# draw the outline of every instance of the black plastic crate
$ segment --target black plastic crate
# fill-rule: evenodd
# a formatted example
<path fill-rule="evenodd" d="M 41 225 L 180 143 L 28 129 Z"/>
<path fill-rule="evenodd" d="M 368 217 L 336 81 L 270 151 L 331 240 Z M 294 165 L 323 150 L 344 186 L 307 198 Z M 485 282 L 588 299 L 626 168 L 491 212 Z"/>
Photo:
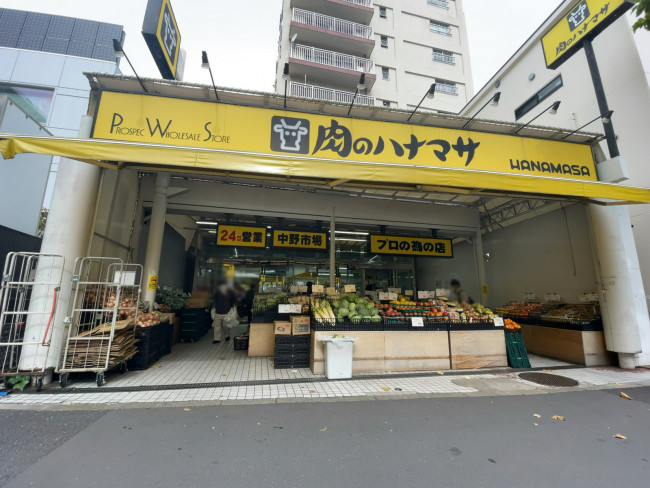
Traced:
<path fill-rule="evenodd" d="M 300 354 L 310 354 L 311 349 L 310 344 L 305 345 L 301 344 L 276 344 L 275 349 L 275 355 L 281 355 L 285 354 L 289 355 Z"/>
<path fill-rule="evenodd" d="M 286 344 L 299 345 L 303 344 L 310 345 L 310 340 L 311 338 L 309 334 L 301 335 L 288 335 L 280 334 L 275 336 L 275 343 L 277 347 L 277 345 Z"/>
<path fill-rule="evenodd" d="M 274 358 L 274 368 L 278 369 L 308 368 L 310 364 L 310 354 L 298 354 L 296 355 L 276 355 Z"/>
<path fill-rule="evenodd" d="M 248 350 L 249 342 L 249 337 L 247 336 L 239 336 L 241 337 L 237 337 L 233 338 L 234 350 L 239 351 Z"/>
<path fill-rule="evenodd" d="M 495 328 L 493 320 L 484 320 L 472 322 L 465 321 L 461 321 L 449 320 L 449 331 L 460 331 L 483 330 L 494 330 Z"/>

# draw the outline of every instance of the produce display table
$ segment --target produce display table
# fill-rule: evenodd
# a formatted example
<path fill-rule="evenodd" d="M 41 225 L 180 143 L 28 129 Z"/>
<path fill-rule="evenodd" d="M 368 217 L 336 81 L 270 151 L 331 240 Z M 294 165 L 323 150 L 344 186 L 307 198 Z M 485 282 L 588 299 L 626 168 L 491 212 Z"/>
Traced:
<path fill-rule="evenodd" d="M 360 339 L 354 345 L 353 372 L 419 371 L 434 370 L 450 370 L 450 361 L 448 337 L 447 331 L 409 331 L 316 331 L 311 333 L 311 370 L 316 374 L 324 374 L 324 343 L 316 338 L 320 335 L 322 337 L 330 337 L 336 334 Z"/>
<path fill-rule="evenodd" d="M 611 353 L 607 351 L 603 331 L 563 329 L 556 324 L 552 326 L 521 324 L 521 332 L 528 352 L 547 357 L 587 366 L 599 366 L 615 364 Z"/>
<path fill-rule="evenodd" d="M 451 353 L 451 363 L 452 369 L 477 369 L 499 367 L 504 367 L 508 365 L 506 347 L 504 335 L 504 330 L 502 329 L 482 330 L 450 330 L 449 335 L 449 345 Z"/>

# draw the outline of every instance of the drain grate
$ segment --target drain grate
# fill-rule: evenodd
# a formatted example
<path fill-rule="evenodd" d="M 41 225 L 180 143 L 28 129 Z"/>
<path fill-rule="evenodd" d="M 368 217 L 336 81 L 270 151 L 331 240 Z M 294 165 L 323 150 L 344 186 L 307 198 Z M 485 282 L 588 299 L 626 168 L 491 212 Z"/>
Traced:
<path fill-rule="evenodd" d="M 578 386 L 579 382 L 571 378 L 554 374 L 531 372 L 524 373 L 520 373 L 519 377 L 524 380 L 546 386 L 565 387 L 571 387 Z"/>

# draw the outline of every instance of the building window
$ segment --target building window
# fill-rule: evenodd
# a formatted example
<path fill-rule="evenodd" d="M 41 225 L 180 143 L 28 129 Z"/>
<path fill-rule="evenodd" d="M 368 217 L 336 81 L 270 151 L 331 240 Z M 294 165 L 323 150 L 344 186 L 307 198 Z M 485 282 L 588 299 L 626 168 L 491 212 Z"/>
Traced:
<path fill-rule="evenodd" d="M 430 31 L 439 34 L 443 35 L 450 36 L 452 35 L 451 30 L 451 26 L 449 25 L 433 21 L 430 21 L 430 28 L 429 26 Z"/>
<path fill-rule="evenodd" d="M 431 5 L 446 9 L 449 9 L 449 4 L 448 0 L 428 0 L 428 4 Z"/>
<path fill-rule="evenodd" d="M 391 102 L 386 100 L 383 100 L 382 103 L 383 107 L 385 107 L 390 108 L 391 106 Z"/>
<path fill-rule="evenodd" d="M 434 48 L 433 51 L 433 60 L 439 62 L 450 64 L 455 64 L 455 58 L 454 53 Z"/>
<path fill-rule="evenodd" d="M 436 81 L 436 92 L 438 92 L 453 95 L 458 95 L 458 89 L 456 83 L 451 81 L 447 81 L 438 79 Z"/>
<path fill-rule="evenodd" d="M 559 75 L 546 85 L 534 95 L 523 103 L 522 105 L 515 109 L 515 117 L 517 121 L 519 119 L 538 105 L 556 91 L 563 86 L 563 83 L 561 75 Z"/>
<path fill-rule="evenodd" d="M 386 19 L 387 17 L 387 8 L 385 7 L 379 7 L 379 14 L 380 18 L 382 18 Z"/>
<path fill-rule="evenodd" d="M 385 80 L 389 80 L 389 68 L 387 67 L 383 67 L 381 68 L 382 74 L 382 79 Z"/>
<path fill-rule="evenodd" d="M 383 36 L 380 36 L 380 43 L 382 48 L 388 48 L 388 38 L 389 37 L 381 35 Z"/>
<path fill-rule="evenodd" d="M 50 110 L 54 95 L 54 90 L 34 87 L 0 83 L 0 95 L 7 95 L 9 99 L 40 124 L 45 124 Z"/>

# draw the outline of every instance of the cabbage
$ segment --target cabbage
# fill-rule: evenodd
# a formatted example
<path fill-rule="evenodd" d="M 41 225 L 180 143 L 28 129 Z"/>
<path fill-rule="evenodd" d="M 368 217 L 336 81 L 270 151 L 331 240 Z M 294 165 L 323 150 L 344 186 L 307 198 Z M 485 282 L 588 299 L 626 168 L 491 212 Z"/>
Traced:
<path fill-rule="evenodd" d="M 365 299 L 361 297 L 357 297 L 355 301 L 356 304 L 362 304 L 366 303 L 366 301 Z"/>
<path fill-rule="evenodd" d="M 358 306 L 354 303 L 350 303 L 348 308 L 351 310 L 355 310 L 357 307 Z"/>
<path fill-rule="evenodd" d="M 331 302 L 331 306 L 334 308 L 339 308 L 340 303 L 339 300 L 335 300 Z"/>
<path fill-rule="evenodd" d="M 348 308 L 339 308 L 338 310 L 338 314 L 343 317 L 344 317 L 348 316 L 350 312 Z"/>

